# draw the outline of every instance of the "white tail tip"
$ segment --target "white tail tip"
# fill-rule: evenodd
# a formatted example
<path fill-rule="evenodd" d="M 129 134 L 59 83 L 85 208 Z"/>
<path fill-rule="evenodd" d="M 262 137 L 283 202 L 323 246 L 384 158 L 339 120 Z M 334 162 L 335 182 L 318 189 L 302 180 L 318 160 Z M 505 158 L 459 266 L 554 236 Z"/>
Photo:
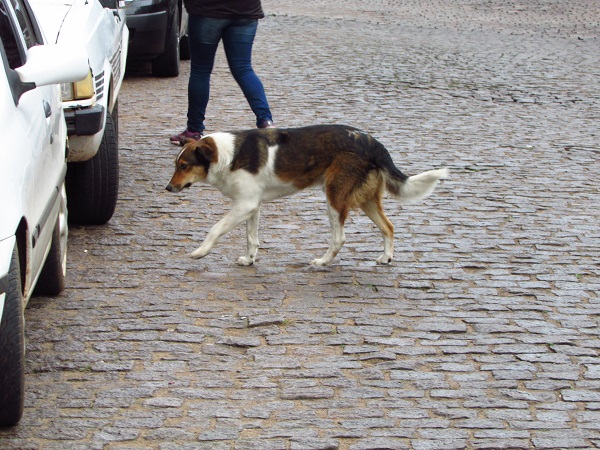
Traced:
<path fill-rule="evenodd" d="M 399 194 L 400 199 L 404 201 L 415 201 L 425 198 L 431 194 L 437 185 L 439 180 L 447 178 L 449 174 L 449 170 L 445 168 L 420 173 L 417 175 L 409 177 L 401 187 Z"/>

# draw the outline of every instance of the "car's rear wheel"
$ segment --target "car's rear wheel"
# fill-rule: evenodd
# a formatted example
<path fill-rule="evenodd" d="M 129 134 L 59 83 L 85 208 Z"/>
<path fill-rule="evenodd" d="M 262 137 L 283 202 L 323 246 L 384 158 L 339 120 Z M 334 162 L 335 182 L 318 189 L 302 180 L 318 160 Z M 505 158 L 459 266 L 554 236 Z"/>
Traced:
<path fill-rule="evenodd" d="M 82 224 L 104 224 L 110 220 L 115 211 L 118 194 L 119 175 L 118 154 L 118 143 L 117 128 L 118 116 L 113 122 L 113 116 L 107 112 L 104 134 L 97 154 L 89 160 L 84 162 L 73 162 L 68 164 L 67 179 L 67 195 L 69 206 L 69 218 L 71 222 Z"/>
<path fill-rule="evenodd" d="M 56 295 L 63 291 L 65 284 L 67 253 L 68 226 L 67 221 L 67 206 L 66 191 L 64 185 L 61 190 L 60 208 L 56 223 L 54 228 L 50 250 L 34 290 L 35 294 L 50 295 Z"/>
<path fill-rule="evenodd" d="M 189 36 L 186 32 L 186 34 L 181 36 L 180 39 L 180 60 L 190 60 L 191 56 L 189 42 Z"/>
<path fill-rule="evenodd" d="M 152 73 L 154 76 L 165 77 L 175 77 L 179 75 L 180 67 L 180 49 L 178 23 L 179 25 L 179 6 L 177 5 L 166 41 L 165 48 L 165 52 L 153 60 L 152 61 Z"/>
<path fill-rule="evenodd" d="M 16 425 L 22 417 L 24 404 L 24 354 L 25 356 L 23 301 L 21 283 L 21 276 L 18 255 L 18 249 L 16 245 L 13 252 L 8 275 L 8 284 L 4 300 L 4 306 L 0 320 L 0 426 L 9 426 Z"/>

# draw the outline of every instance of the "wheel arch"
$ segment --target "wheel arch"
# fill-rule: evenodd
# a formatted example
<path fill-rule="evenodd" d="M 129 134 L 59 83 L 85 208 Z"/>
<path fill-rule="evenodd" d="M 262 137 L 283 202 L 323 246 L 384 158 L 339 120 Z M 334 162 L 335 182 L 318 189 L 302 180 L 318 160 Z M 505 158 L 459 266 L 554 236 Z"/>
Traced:
<path fill-rule="evenodd" d="M 31 257 L 30 233 L 28 224 L 25 218 L 22 218 L 17 229 L 15 234 L 18 253 L 18 259 L 20 272 L 22 296 L 25 298 L 30 283 L 31 273 L 29 261 Z"/>
<path fill-rule="evenodd" d="M 116 104 L 118 95 L 116 99 L 114 94 L 115 90 L 115 81 L 114 83 L 115 78 L 113 76 L 112 71 L 108 76 L 110 77 L 109 82 L 104 84 L 108 87 L 107 100 L 107 111 L 112 114 L 112 112 Z M 106 127 L 106 122 L 105 125 Z"/>

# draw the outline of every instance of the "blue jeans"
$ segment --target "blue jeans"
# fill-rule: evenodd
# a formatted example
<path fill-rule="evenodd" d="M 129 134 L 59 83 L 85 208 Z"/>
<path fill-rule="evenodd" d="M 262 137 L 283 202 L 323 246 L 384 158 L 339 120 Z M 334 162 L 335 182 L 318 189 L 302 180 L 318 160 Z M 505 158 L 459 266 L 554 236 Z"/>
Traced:
<path fill-rule="evenodd" d="M 188 87 L 188 119 L 187 126 L 188 130 L 200 132 L 204 131 L 204 121 L 210 94 L 210 79 L 219 42 L 223 41 L 224 48 L 230 70 L 241 89 L 257 119 L 257 127 L 263 120 L 273 120 L 262 82 L 255 73 L 251 65 L 252 48 L 258 24 L 258 20 L 250 19 L 213 19 L 194 15 L 190 15 L 188 28 L 191 59 L 191 70 Z"/>

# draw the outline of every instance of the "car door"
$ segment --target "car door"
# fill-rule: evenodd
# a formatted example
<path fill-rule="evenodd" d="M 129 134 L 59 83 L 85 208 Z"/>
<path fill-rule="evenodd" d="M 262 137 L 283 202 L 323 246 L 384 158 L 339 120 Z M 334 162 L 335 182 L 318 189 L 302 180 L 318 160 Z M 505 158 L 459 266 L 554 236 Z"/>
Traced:
<path fill-rule="evenodd" d="M 20 134 L 17 141 L 23 144 L 9 151 L 22 152 L 21 156 L 25 162 L 21 179 L 22 185 L 24 214 L 27 219 L 30 233 L 31 269 L 34 276 L 40 270 L 50 243 L 54 224 L 51 220 L 51 213 L 59 194 L 58 189 L 64 177 L 65 154 L 64 123 L 59 87 L 55 85 L 38 87 L 21 95 L 15 107 L 13 118 L 15 125 L 13 130 Z M 32 13 L 28 5 L 21 0 L 10 0 L 14 10 L 8 12 L 12 15 L 12 26 L 15 37 L 16 51 L 8 55 L 10 68 L 19 67 L 25 63 L 28 49 L 43 42 L 42 34 L 31 17 Z"/>

